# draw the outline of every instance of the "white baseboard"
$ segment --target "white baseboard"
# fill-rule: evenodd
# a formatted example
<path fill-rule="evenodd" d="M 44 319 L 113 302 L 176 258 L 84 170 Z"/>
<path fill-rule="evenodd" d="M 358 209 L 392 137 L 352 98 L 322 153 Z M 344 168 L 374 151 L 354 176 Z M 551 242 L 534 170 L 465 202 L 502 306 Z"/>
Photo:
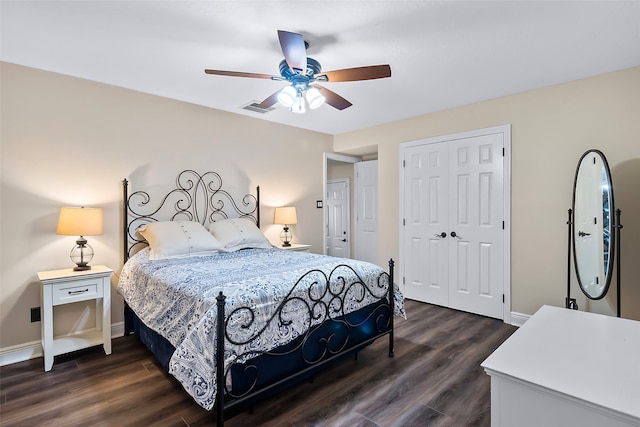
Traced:
<path fill-rule="evenodd" d="M 33 341 L 31 342 L 17 345 L 1 349 L 0 350 L 0 366 L 3 366 L 43 356 L 41 341 Z"/>
<path fill-rule="evenodd" d="M 33 341 L 30 342 L 0 349 L 0 366 L 3 366 L 24 361 L 43 356 L 41 341 Z M 111 325 L 111 334 L 112 338 L 116 338 L 124 336 L 124 322 L 119 322 Z"/>
<path fill-rule="evenodd" d="M 519 327 L 523 326 L 526 322 L 531 316 L 526 314 L 514 312 L 511 312 L 511 325 Z"/>
<path fill-rule="evenodd" d="M 124 322 L 117 322 L 119 323 L 112 324 L 111 330 L 111 334 L 112 338 L 118 338 L 124 336 Z"/>

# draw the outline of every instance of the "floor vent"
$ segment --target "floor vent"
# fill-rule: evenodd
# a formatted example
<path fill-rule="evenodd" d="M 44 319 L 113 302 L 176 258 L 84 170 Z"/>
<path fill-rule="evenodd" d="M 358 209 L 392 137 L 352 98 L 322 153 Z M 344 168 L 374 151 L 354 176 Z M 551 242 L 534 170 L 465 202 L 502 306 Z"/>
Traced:
<path fill-rule="evenodd" d="M 242 109 L 263 114 L 267 113 L 274 110 L 275 106 L 264 108 L 259 107 L 260 101 L 253 101 L 241 107 Z"/>

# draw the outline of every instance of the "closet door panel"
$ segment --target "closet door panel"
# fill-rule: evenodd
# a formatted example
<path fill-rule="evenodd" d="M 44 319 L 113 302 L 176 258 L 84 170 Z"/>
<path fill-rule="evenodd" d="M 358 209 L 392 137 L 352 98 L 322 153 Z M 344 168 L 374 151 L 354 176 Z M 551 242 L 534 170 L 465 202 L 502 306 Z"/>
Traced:
<path fill-rule="evenodd" d="M 405 295 L 409 298 L 441 305 L 446 304 L 448 299 L 448 286 L 447 282 L 448 268 L 448 250 L 446 238 L 441 237 L 441 233 L 446 232 L 448 225 L 447 173 L 448 167 L 448 153 L 439 146 L 430 151 L 419 147 L 415 149 L 408 149 L 406 153 L 404 199 L 409 201 L 404 228 L 404 253 L 411 259 L 404 279 L 405 287 Z"/>

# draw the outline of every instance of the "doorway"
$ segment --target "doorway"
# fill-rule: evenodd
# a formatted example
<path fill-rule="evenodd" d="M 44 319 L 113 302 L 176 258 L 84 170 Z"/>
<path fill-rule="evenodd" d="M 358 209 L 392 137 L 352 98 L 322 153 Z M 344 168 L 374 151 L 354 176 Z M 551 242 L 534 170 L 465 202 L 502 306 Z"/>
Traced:
<path fill-rule="evenodd" d="M 400 144 L 401 179 L 400 183 L 401 213 L 400 271 L 406 296 L 413 299 L 510 321 L 510 125 L 409 142 Z"/>
<path fill-rule="evenodd" d="M 328 223 L 329 217 L 326 205 L 327 199 L 328 181 L 334 179 L 341 179 L 345 178 L 353 182 L 354 174 L 354 164 L 360 162 L 361 158 L 353 156 L 345 155 L 334 153 L 324 153 L 323 156 L 323 247 L 323 254 L 328 255 L 329 251 L 327 236 L 328 236 Z M 347 233 L 350 233 L 354 219 L 353 208 L 348 218 L 348 228 Z M 349 247 L 349 252 L 352 253 L 353 249 L 351 242 L 351 236 L 347 235 Z M 350 203 L 353 207 L 353 197 L 350 193 Z"/>

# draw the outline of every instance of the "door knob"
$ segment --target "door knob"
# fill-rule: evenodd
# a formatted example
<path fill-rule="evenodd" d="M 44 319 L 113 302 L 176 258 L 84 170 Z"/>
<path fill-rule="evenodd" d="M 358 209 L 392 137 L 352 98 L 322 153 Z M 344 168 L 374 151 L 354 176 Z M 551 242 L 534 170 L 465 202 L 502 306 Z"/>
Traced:
<path fill-rule="evenodd" d="M 462 239 L 462 237 L 458 236 L 456 232 L 454 231 L 453 231 L 450 233 L 451 237 L 457 237 L 458 239 Z"/>
<path fill-rule="evenodd" d="M 578 232 L 579 237 L 583 237 L 591 235 L 591 233 L 588 233 L 581 231 Z"/>
<path fill-rule="evenodd" d="M 340 240 L 343 242 L 344 242 L 348 241 L 345 239 Z"/>
<path fill-rule="evenodd" d="M 446 232 L 443 232 L 439 234 L 434 234 L 435 237 L 447 238 L 445 237 L 447 236 Z"/>

